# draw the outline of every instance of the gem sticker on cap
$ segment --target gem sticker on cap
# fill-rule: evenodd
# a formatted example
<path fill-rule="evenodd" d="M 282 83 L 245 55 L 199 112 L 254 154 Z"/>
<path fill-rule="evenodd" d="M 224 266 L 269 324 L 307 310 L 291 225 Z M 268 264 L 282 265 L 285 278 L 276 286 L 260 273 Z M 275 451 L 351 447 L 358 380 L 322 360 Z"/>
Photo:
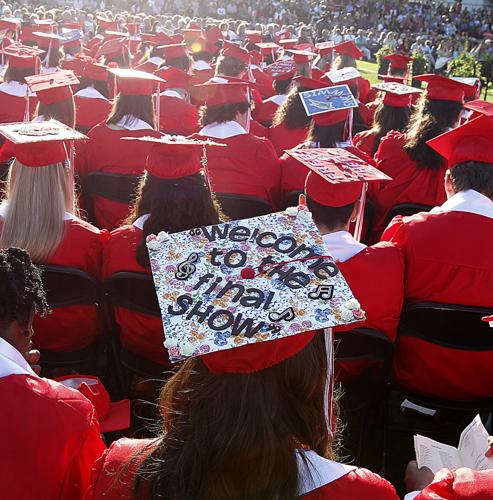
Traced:
<path fill-rule="evenodd" d="M 43 122 L 17 123 L 9 123 L 0 125 L 0 134 L 15 144 L 24 144 L 42 141 L 62 140 L 83 140 L 88 138 L 85 135 L 69 127 L 62 123 L 55 120 L 51 120 Z"/>
<path fill-rule="evenodd" d="M 375 84 L 372 87 L 377 90 L 381 91 L 388 92 L 398 95 L 420 94 L 422 91 L 421 89 L 407 85 L 395 82 L 385 82 L 381 83 Z"/>
<path fill-rule="evenodd" d="M 265 72 L 275 79 L 279 76 L 297 70 L 297 65 L 294 60 L 280 60 L 268 66 L 264 69 Z"/>
<path fill-rule="evenodd" d="M 359 78 L 361 75 L 357 69 L 352 67 L 347 67 L 349 68 L 345 68 L 338 70 L 332 70 L 325 74 L 331 82 L 335 84 Z"/>
<path fill-rule="evenodd" d="M 311 116 L 332 111 L 354 108 L 358 107 L 358 102 L 347 85 L 340 85 L 302 92 L 299 94 L 306 112 L 308 116 Z"/>
<path fill-rule="evenodd" d="M 175 362 L 192 355 L 200 355 L 255 343 L 282 338 L 317 329 L 356 322 L 363 319 L 364 315 L 336 264 L 325 248 L 321 237 L 308 211 L 300 210 L 296 216 L 285 213 L 277 213 L 250 219 L 194 229 L 189 231 L 171 234 L 166 239 L 151 235 L 147 238 L 151 267 L 160 307 L 170 359 Z M 352 309 L 345 304 L 355 304 L 359 306 Z"/>

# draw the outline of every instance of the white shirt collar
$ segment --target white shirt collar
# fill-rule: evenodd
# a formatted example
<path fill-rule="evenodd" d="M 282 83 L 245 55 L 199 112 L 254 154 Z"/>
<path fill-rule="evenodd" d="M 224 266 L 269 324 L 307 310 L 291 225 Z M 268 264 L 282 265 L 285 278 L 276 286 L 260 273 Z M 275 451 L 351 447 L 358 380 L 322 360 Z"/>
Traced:
<path fill-rule="evenodd" d="M 55 72 L 58 71 L 59 68 L 57 67 L 41 67 L 40 73 L 43 74 L 50 74 Z"/>
<path fill-rule="evenodd" d="M 141 230 L 143 230 L 143 226 L 148 219 L 150 218 L 150 214 L 144 214 L 134 221 L 132 225 L 137 228 Z"/>
<path fill-rule="evenodd" d="M 278 94 L 280 95 L 275 95 L 267 99 L 266 102 L 273 102 L 279 106 L 280 106 L 285 102 L 287 98 L 287 94 Z"/>
<path fill-rule="evenodd" d="M 176 91 L 171 89 L 168 89 L 160 93 L 160 96 L 165 96 L 169 97 L 178 98 L 184 100 L 184 98 L 180 93 Z"/>
<path fill-rule="evenodd" d="M 153 127 L 146 122 L 135 117 L 127 114 L 122 117 L 117 123 L 116 125 L 127 130 L 133 131 L 142 130 L 153 130 Z"/>
<path fill-rule="evenodd" d="M 6 377 L 15 374 L 32 375 L 37 376 L 28 363 L 19 351 L 6 341 L 0 337 L 0 378 Z"/>
<path fill-rule="evenodd" d="M 322 457 L 318 455 L 313 451 L 309 450 L 298 450 L 296 454 L 298 469 L 299 483 L 298 494 L 302 496 L 308 493 L 324 486 L 339 479 L 355 469 L 355 467 L 342 464 L 333 461 Z"/>
<path fill-rule="evenodd" d="M 471 189 L 469 190 L 461 191 L 450 198 L 442 205 L 431 210 L 431 213 L 437 213 L 445 211 L 457 211 L 471 213 L 493 219 L 493 201 L 477 191 Z"/>
<path fill-rule="evenodd" d="M 148 58 L 148 62 L 149 62 L 156 65 L 157 66 L 163 62 L 164 61 L 161 57 L 155 56 Z"/>
<path fill-rule="evenodd" d="M 202 60 L 197 60 L 199 61 L 195 61 L 192 66 L 193 69 L 199 71 L 207 70 L 211 70 L 213 68 L 207 62 Z"/>
<path fill-rule="evenodd" d="M 16 81 L 11 81 L 9 82 L 5 82 L 0 85 L 0 92 L 6 93 L 6 94 L 18 97 L 25 97 L 28 90 L 27 84 Z M 35 96 L 35 94 L 29 90 L 29 97 Z"/>
<path fill-rule="evenodd" d="M 347 261 L 365 249 L 367 246 L 355 240 L 353 236 L 348 231 L 338 231 L 329 233 L 322 236 L 325 245 L 334 259 L 343 262 Z"/>
<path fill-rule="evenodd" d="M 108 101 L 108 99 L 104 96 L 97 90 L 93 87 L 90 86 L 80 90 L 74 94 L 74 96 L 86 98 L 101 99 Z"/>
<path fill-rule="evenodd" d="M 248 134 L 248 133 L 240 124 L 235 121 L 228 121 L 224 122 L 218 123 L 217 122 L 207 125 L 199 131 L 199 135 L 211 137 L 219 139 L 223 139 L 239 135 Z"/>

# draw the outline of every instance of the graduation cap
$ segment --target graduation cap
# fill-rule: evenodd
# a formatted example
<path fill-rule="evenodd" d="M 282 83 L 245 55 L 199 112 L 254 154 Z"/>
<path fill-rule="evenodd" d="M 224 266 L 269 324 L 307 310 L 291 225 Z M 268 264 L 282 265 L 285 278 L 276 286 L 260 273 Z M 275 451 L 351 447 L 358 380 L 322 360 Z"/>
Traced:
<path fill-rule="evenodd" d="M 489 116 L 493 116 L 493 104 L 483 100 L 478 99 L 476 100 L 470 101 L 464 104 L 464 108 L 474 112 L 478 116 L 482 115 Z"/>
<path fill-rule="evenodd" d="M 71 70 L 58 70 L 56 72 L 25 77 L 26 82 L 32 92 L 35 92 L 40 102 L 47 105 L 62 101 L 71 97 L 73 94 L 71 87 L 80 84 L 79 80 Z"/>
<path fill-rule="evenodd" d="M 313 118 L 316 123 L 322 126 L 327 126 L 347 120 L 350 114 L 352 108 L 358 107 L 358 103 L 347 85 L 340 85 L 302 92 L 299 94 L 307 115 Z"/>
<path fill-rule="evenodd" d="M 249 83 L 232 82 L 224 83 L 207 82 L 200 85 L 195 85 L 193 89 L 197 89 L 205 102 L 207 106 L 221 106 L 231 104 L 236 104 L 245 102 L 249 102 Z"/>
<path fill-rule="evenodd" d="M 126 23 L 126 28 L 130 36 L 137 36 L 139 33 L 140 27 L 140 23 Z"/>
<path fill-rule="evenodd" d="M 177 88 L 188 89 L 188 88 L 193 77 L 194 76 L 174 67 L 171 66 L 158 69 L 154 74 L 166 82 L 160 85 L 162 89 L 171 88 Z"/>
<path fill-rule="evenodd" d="M 182 36 L 183 35 L 184 39 L 187 44 L 192 42 L 203 37 L 203 33 L 201 29 L 193 29 L 187 28 L 189 29 L 182 29 L 181 32 Z"/>
<path fill-rule="evenodd" d="M 109 394 L 103 384 L 98 377 L 87 375 L 68 375 L 54 379 L 59 383 L 69 388 L 77 390 L 85 396 L 93 404 L 97 419 L 100 425 L 101 433 L 112 432 L 126 429 L 130 427 L 130 400 L 126 399 L 118 402 L 111 402 Z"/>
<path fill-rule="evenodd" d="M 296 76 L 293 80 L 298 86 L 298 87 L 302 88 L 306 90 L 314 90 L 319 89 L 326 88 L 330 86 L 327 82 L 303 76 Z"/>
<path fill-rule="evenodd" d="M 0 19 L 0 31 L 8 30 L 9 31 L 18 31 L 21 25 L 21 19 L 11 18 L 3 18 L 5 19 Z"/>
<path fill-rule="evenodd" d="M 163 51 L 163 55 L 166 60 L 171 59 L 187 56 L 187 48 L 186 44 L 182 43 L 178 44 L 162 45 L 157 48 Z"/>
<path fill-rule="evenodd" d="M 108 81 L 108 66 L 104 65 L 104 64 L 92 62 L 89 62 L 84 65 L 82 76 L 91 80 L 98 81 Z"/>
<path fill-rule="evenodd" d="M 480 92 L 481 82 L 480 78 L 472 77 L 451 77 L 451 79 L 464 84 L 468 86 L 468 90 L 466 90 L 465 95 L 465 99 L 474 99 L 480 96 Z"/>
<path fill-rule="evenodd" d="M 100 16 L 96 16 L 96 18 L 98 25 L 106 30 L 110 30 L 117 31 L 119 28 L 119 22 L 116 20 L 111 20 Z"/>
<path fill-rule="evenodd" d="M 246 30 L 245 33 L 244 32 L 247 41 L 253 44 L 257 44 L 262 42 L 262 32 L 260 31 L 250 30 Z"/>
<path fill-rule="evenodd" d="M 307 63 L 313 58 L 317 56 L 317 54 L 316 53 L 309 50 L 303 49 L 288 49 L 285 51 L 293 56 L 293 60 L 298 64 L 303 64 Z"/>
<path fill-rule="evenodd" d="M 242 48 L 238 45 L 230 42 L 224 41 L 223 50 L 223 56 L 237 59 L 245 63 L 249 63 L 250 58 L 249 54 L 247 50 Z"/>
<path fill-rule="evenodd" d="M 149 143 L 151 147 L 147 156 L 146 167 L 147 172 L 154 177 L 164 180 L 176 181 L 178 179 L 189 177 L 203 170 L 202 155 L 205 147 L 226 147 L 225 145 L 209 140 L 188 139 L 182 136 L 164 136 L 160 138 L 150 137 L 125 137 L 121 140 L 132 140 Z"/>
<path fill-rule="evenodd" d="M 210 371 L 217 374 L 230 373 L 253 373 L 277 364 L 298 353 L 313 339 L 317 330 L 355 322 L 364 318 L 364 313 L 332 258 L 326 251 L 321 237 L 308 211 L 295 209 L 294 213 L 289 211 L 172 234 L 161 233 L 147 238 L 151 267 L 162 317 L 165 335 L 165 346 L 173 363 L 192 356 L 199 356 Z M 327 331 L 328 360 L 332 360 L 332 338 Z M 327 370 L 329 381 L 332 374 L 332 366 L 329 361 Z"/>
<path fill-rule="evenodd" d="M 355 59 L 359 59 L 364 55 L 361 51 L 353 41 L 349 40 L 336 45 L 335 44 L 334 51 L 341 55 L 346 55 Z"/>
<path fill-rule="evenodd" d="M 55 34 L 42 32 L 36 32 L 38 31 L 32 33 L 36 42 L 37 42 L 39 48 L 44 50 L 60 48 L 61 46 L 61 37 Z"/>
<path fill-rule="evenodd" d="M 0 51 L 1 54 L 9 55 L 8 66 L 12 68 L 33 68 L 40 67 L 41 63 L 39 56 L 45 52 L 33 47 L 25 46 L 18 44 L 12 44 Z"/>
<path fill-rule="evenodd" d="M 50 20 L 35 20 L 33 24 L 35 28 L 38 32 L 53 33 L 54 29 L 57 25 L 56 21 Z"/>
<path fill-rule="evenodd" d="M 361 76 L 360 72 L 356 68 L 350 67 L 346 68 L 343 68 L 339 70 L 334 70 L 327 72 L 324 76 L 328 78 L 333 85 L 344 82 L 349 84 L 355 80 L 359 79 Z"/>
<path fill-rule="evenodd" d="M 493 117 L 489 116 L 481 116 L 443 134 L 427 141 L 427 145 L 436 151 L 448 161 L 448 165 L 452 167 L 460 163 L 472 161 L 493 164 Z"/>
<path fill-rule="evenodd" d="M 398 83 L 381 83 L 373 85 L 373 88 L 384 93 L 383 104 L 394 107 L 407 107 L 411 105 L 411 97 L 416 94 L 421 94 L 421 90 L 410 86 Z"/>
<path fill-rule="evenodd" d="M 274 54 L 276 50 L 280 48 L 278 44 L 271 42 L 262 42 L 264 43 L 259 43 L 255 44 L 259 49 L 261 54 L 265 56 L 265 55 L 272 54 L 272 55 L 274 59 Z"/>
<path fill-rule="evenodd" d="M 294 48 L 298 43 L 298 41 L 295 37 L 295 39 L 285 39 L 279 40 L 278 44 L 285 50 Z"/>
<path fill-rule="evenodd" d="M 275 80 L 287 80 L 295 76 L 297 70 L 297 66 L 294 60 L 280 60 L 264 68 L 264 72 L 271 76 Z"/>
<path fill-rule="evenodd" d="M 116 57 L 124 53 L 124 47 L 123 42 L 126 40 L 123 38 L 119 38 L 117 39 L 113 39 L 106 41 L 99 47 L 95 57 L 98 59 L 103 56 L 107 57 Z"/>
<path fill-rule="evenodd" d="M 407 76 L 388 75 L 383 75 L 379 74 L 378 77 L 386 83 L 396 83 L 403 84 L 407 80 Z"/>
<path fill-rule="evenodd" d="M 250 61 L 251 64 L 258 66 L 262 63 L 263 58 L 262 54 L 258 51 L 254 50 L 250 50 L 252 51 L 249 51 Z"/>
<path fill-rule="evenodd" d="M 41 167 L 63 162 L 68 159 L 69 155 L 64 141 L 81 140 L 87 139 L 86 136 L 63 124 L 55 120 L 50 120 L 44 122 L 12 123 L 0 125 L 0 134 L 13 143 L 13 147 L 14 155 L 18 162 L 27 167 Z"/>
<path fill-rule="evenodd" d="M 74 22 L 64 22 L 62 26 L 62 29 L 73 30 L 79 30 L 79 31 L 83 30 L 83 26 L 84 27 L 82 23 Z"/>
<path fill-rule="evenodd" d="M 119 40 L 124 40 L 128 38 L 128 34 L 123 32 L 117 31 L 106 31 L 104 35 L 104 41 Z"/>
<path fill-rule="evenodd" d="M 117 84 L 117 90 L 120 94 L 128 96 L 152 96 L 160 82 L 164 82 L 164 80 L 153 74 L 131 69 L 113 68 L 109 68 L 108 72 L 116 76 Z"/>
<path fill-rule="evenodd" d="M 217 25 L 213 25 L 210 29 L 204 32 L 203 35 L 208 42 L 212 44 L 214 44 L 218 41 L 223 39 L 223 35 L 221 31 Z"/>
<path fill-rule="evenodd" d="M 329 41 L 327 42 L 317 43 L 315 46 L 316 49 L 320 55 L 320 56 L 324 56 L 333 53 L 335 49 L 335 45 L 333 41 Z"/>
<path fill-rule="evenodd" d="M 65 32 L 61 34 L 60 38 L 61 44 L 65 47 L 69 47 L 67 48 L 81 46 L 81 40 L 83 36 L 82 32 L 79 30 L 71 30 Z"/>
<path fill-rule="evenodd" d="M 418 81 L 428 83 L 425 93 L 428 99 L 433 100 L 448 100 L 463 103 L 465 95 L 469 94 L 471 91 L 471 87 L 465 84 L 446 77 L 434 74 L 425 74 L 412 77 Z"/>
<path fill-rule="evenodd" d="M 410 62 L 414 61 L 414 58 L 400 54 L 390 54 L 383 57 L 387 60 L 390 61 L 390 68 L 399 69 L 407 69 Z"/>

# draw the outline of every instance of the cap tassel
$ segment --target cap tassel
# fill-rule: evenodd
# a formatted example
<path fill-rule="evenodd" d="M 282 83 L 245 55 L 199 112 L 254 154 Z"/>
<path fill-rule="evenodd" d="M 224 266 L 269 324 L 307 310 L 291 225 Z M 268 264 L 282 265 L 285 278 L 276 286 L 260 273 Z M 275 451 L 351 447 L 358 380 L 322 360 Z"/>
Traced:
<path fill-rule="evenodd" d="M 365 182 L 362 187 L 361 196 L 359 202 L 359 208 L 354 233 L 354 237 L 359 243 L 361 239 L 362 230 L 364 219 L 364 213 L 366 202 L 366 194 L 368 186 L 368 182 Z"/>
<path fill-rule="evenodd" d="M 324 388 L 324 413 L 327 431 L 331 438 L 334 434 L 334 425 L 332 408 L 333 394 L 334 379 L 333 375 L 334 369 L 333 342 L 333 333 L 332 328 L 325 328 L 323 334 L 324 334 L 326 357 L 326 374 Z"/>

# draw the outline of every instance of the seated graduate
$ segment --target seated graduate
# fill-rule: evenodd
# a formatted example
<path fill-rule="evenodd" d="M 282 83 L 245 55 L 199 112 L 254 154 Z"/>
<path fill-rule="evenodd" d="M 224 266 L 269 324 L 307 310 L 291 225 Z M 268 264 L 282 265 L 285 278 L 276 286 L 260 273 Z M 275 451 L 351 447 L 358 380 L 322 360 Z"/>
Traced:
<path fill-rule="evenodd" d="M 489 117 L 480 117 L 429 141 L 428 146 L 442 156 L 449 166 L 445 176 L 445 190 L 449 200 L 427 213 L 421 213 L 408 217 L 397 216 L 385 231 L 382 239 L 393 243 L 403 250 L 405 261 L 405 299 L 410 302 L 434 302 L 485 307 L 493 307 L 493 262 L 488 250 L 491 246 L 493 230 L 493 119 Z M 475 399 L 493 396 L 493 390 L 489 382 L 492 371 L 490 352 L 470 351 L 465 357 L 464 352 L 427 343 L 423 348 L 418 340 L 410 337 L 403 337 L 396 352 L 396 378 L 410 389 L 445 398 L 460 399 Z M 425 362 L 427 370 L 421 369 Z"/>
<path fill-rule="evenodd" d="M 114 230 L 105 248 L 103 272 L 105 279 L 117 272 L 128 271 L 150 274 L 149 258 L 146 246 L 146 239 L 149 234 L 157 234 L 162 231 L 173 233 L 195 228 L 220 223 L 219 210 L 209 189 L 208 182 L 202 170 L 201 158 L 203 141 L 170 142 L 165 140 L 150 143 L 151 138 L 143 138 L 151 147 L 146 165 L 146 171 L 141 178 L 134 207 L 126 225 Z M 125 348 L 138 355 L 169 368 L 169 363 L 166 350 L 163 346 L 163 325 L 161 319 L 118 307 L 116 311 L 116 320 L 121 330 L 120 341 Z"/>
<path fill-rule="evenodd" d="M 183 337 L 186 341 L 168 338 L 166 342 L 173 350 L 186 356 L 178 371 L 164 386 L 159 401 L 162 418 L 162 432 L 157 440 L 118 440 L 95 464 L 87 500 L 99 499 L 104 495 L 109 499 L 148 499 L 159 496 L 172 500 L 185 498 L 224 499 L 294 499 L 398 500 L 394 488 L 385 480 L 367 470 L 344 465 L 335 461 L 334 436 L 331 418 L 333 402 L 330 391 L 332 344 L 329 335 L 310 331 L 273 338 L 267 333 L 248 341 L 227 331 L 217 332 L 222 338 L 218 344 L 212 335 L 208 341 L 204 331 L 190 332 L 183 330 Z"/>
<path fill-rule="evenodd" d="M 38 133 L 41 125 L 34 123 L 19 124 L 18 130 L 22 132 L 15 132 L 12 144 L 15 159 L 10 167 L 7 183 L 5 200 L 0 206 L 0 248 L 16 246 L 27 250 L 36 263 L 75 268 L 85 272 L 96 279 L 100 277 L 103 242 L 107 234 L 79 218 L 74 189 L 74 171 L 69 156 L 72 139 L 80 139 L 80 134 L 57 123 L 51 123 L 48 135 L 29 135 Z M 53 351 L 71 352 L 85 348 L 93 342 L 101 330 L 96 308 L 90 304 L 58 308 L 46 318 L 35 318 L 36 331 L 34 341 L 37 348 Z M 0 125 L 0 133 L 12 135 L 12 125 Z"/>
<path fill-rule="evenodd" d="M 46 314 L 48 309 L 39 271 L 32 263 L 28 253 L 17 248 L 0 249 L 0 398 L 2 409 L 0 416 L 3 459 L 0 464 L 0 478 L 3 498 L 16 499 L 37 498 L 71 500 L 81 499 L 88 485 L 91 466 L 104 450 L 105 446 L 101 438 L 95 411 L 91 403 L 77 391 L 50 380 L 38 376 L 26 360 L 32 356 L 31 339 L 33 332 L 33 316 Z M 29 471 L 29 478 L 24 478 L 21 471 Z"/>

